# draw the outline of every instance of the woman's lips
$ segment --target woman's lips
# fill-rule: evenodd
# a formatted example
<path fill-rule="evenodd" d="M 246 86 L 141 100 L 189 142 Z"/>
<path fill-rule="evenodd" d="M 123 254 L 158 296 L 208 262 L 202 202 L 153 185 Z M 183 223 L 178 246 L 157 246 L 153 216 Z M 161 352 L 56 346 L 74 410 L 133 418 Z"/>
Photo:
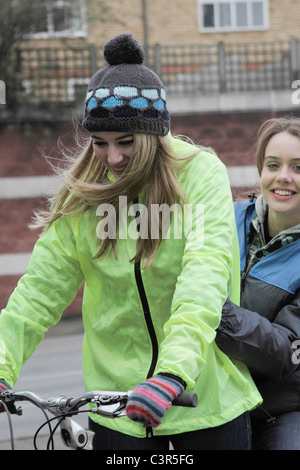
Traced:
<path fill-rule="evenodd" d="M 275 189 L 270 191 L 272 192 L 272 193 L 275 198 L 280 200 L 284 200 L 289 199 L 294 196 L 295 192 L 290 190 L 284 189 Z"/>

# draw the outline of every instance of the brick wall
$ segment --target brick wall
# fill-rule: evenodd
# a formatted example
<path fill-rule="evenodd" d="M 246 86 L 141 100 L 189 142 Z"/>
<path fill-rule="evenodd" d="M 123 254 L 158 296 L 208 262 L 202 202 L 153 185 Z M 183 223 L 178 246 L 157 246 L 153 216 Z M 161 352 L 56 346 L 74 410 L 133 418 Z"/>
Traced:
<path fill-rule="evenodd" d="M 56 124 L 35 124 L 1 126 L 0 131 L 0 153 L 1 157 L 0 178 L 25 177 L 47 175 L 51 175 L 52 171 L 43 154 L 49 156 L 49 162 L 55 164 L 59 162 L 60 154 L 57 142 L 61 138 L 64 145 L 71 148 L 74 144 L 72 122 Z M 45 201 L 43 198 L 29 198 L 15 199 L 12 192 L 12 198 L 0 199 L 0 255 L 10 253 L 15 254 L 30 253 L 38 237 L 38 231 L 30 229 L 28 226 L 31 222 L 34 210 L 41 207 Z M 0 275 L 0 311 L 6 304 L 9 296 L 21 275 Z M 74 302 L 65 313 L 80 312 L 81 299 L 79 295 Z M 0 256 L 0 263 L 4 263 Z"/>

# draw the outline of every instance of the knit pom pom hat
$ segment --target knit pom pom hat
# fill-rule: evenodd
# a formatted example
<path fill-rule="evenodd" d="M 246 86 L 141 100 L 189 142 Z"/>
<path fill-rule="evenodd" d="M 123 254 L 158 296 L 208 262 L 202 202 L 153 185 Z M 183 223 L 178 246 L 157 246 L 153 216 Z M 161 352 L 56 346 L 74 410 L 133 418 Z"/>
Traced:
<path fill-rule="evenodd" d="M 169 115 L 166 105 L 166 96 L 164 87 L 158 76 L 143 64 L 145 59 L 145 52 L 138 40 L 129 33 L 123 33 L 109 40 L 104 47 L 104 57 L 108 65 L 96 72 L 90 80 L 85 102 L 85 116 L 82 123 L 83 127 L 90 132 L 105 131 L 144 133 L 167 135 L 170 126 Z"/>

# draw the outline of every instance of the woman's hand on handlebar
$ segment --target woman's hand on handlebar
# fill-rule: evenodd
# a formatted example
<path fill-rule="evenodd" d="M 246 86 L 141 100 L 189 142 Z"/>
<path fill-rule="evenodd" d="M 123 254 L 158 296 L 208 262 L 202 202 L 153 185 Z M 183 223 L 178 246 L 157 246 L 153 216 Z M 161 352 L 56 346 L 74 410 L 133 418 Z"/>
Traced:
<path fill-rule="evenodd" d="M 130 419 L 141 423 L 146 427 L 150 426 L 157 427 L 161 422 L 166 410 L 172 405 L 172 401 L 178 397 L 184 390 L 183 382 L 172 376 L 162 374 L 151 378 L 140 384 L 134 389 L 128 400 L 126 408 L 126 414 Z"/>

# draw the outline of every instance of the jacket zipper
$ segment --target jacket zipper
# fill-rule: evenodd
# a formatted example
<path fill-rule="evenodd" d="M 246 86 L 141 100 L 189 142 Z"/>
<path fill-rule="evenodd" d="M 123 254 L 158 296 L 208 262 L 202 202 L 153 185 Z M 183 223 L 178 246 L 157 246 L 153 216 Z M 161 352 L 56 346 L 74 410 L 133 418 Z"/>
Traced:
<path fill-rule="evenodd" d="M 149 334 L 152 346 L 152 358 L 149 370 L 147 374 L 147 378 L 152 377 L 154 372 L 157 361 L 158 355 L 158 344 L 149 306 L 145 290 L 141 273 L 141 264 L 139 259 L 134 266 L 135 278 L 140 298 L 142 305 L 144 316 Z M 133 200 L 133 205 L 138 205 L 138 197 Z M 139 210 L 136 211 L 136 217 L 140 216 L 139 215 Z M 139 231 L 139 224 L 137 221 L 137 227 Z"/>
<path fill-rule="evenodd" d="M 152 358 L 149 370 L 147 374 L 147 379 L 153 376 L 158 356 L 158 345 L 154 327 L 151 316 L 151 314 L 145 290 L 141 273 L 141 265 L 140 261 L 135 262 L 134 269 L 136 282 L 140 298 L 142 305 L 144 316 L 146 323 L 152 346 Z M 153 432 L 152 427 L 148 426 L 145 430 L 146 438 L 153 438 Z M 133 200 L 133 205 L 138 205 L 138 197 Z M 139 209 L 136 212 L 136 217 L 140 216 Z M 139 230 L 141 224 L 137 223 L 137 229 Z"/>
<path fill-rule="evenodd" d="M 241 275 L 241 292 L 243 292 L 246 279 L 247 275 L 247 247 L 248 249 L 247 240 L 247 213 L 249 209 L 250 205 L 246 210 L 245 213 L 243 227 L 244 225 L 244 242 L 245 258 L 246 256 L 245 263 L 245 268 Z"/>
<path fill-rule="evenodd" d="M 244 271 L 243 273 L 242 271 L 241 280 L 241 291 L 245 290 L 244 289 L 245 282 L 247 275 L 248 274 Z"/>
<path fill-rule="evenodd" d="M 141 302 L 142 303 L 143 311 L 152 346 L 152 358 L 149 370 L 147 375 L 147 379 L 153 376 L 154 371 L 156 364 L 158 356 L 158 345 L 156 336 L 152 320 L 148 302 L 143 283 L 140 266 L 140 261 L 136 262 L 134 267 L 135 273 L 135 277 L 138 289 Z"/>
<path fill-rule="evenodd" d="M 140 265 L 140 261 L 137 261 L 134 266 L 135 273 L 135 277 L 144 314 L 152 346 L 152 358 L 149 370 L 147 375 L 147 379 L 153 376 L 158 356 L 158 345 L 156 336 L 152 320 L 148 302 L 142 278 Z M 146 438 L 153 438 L 153 431 L 151 426 L 145 427 Z"/>

